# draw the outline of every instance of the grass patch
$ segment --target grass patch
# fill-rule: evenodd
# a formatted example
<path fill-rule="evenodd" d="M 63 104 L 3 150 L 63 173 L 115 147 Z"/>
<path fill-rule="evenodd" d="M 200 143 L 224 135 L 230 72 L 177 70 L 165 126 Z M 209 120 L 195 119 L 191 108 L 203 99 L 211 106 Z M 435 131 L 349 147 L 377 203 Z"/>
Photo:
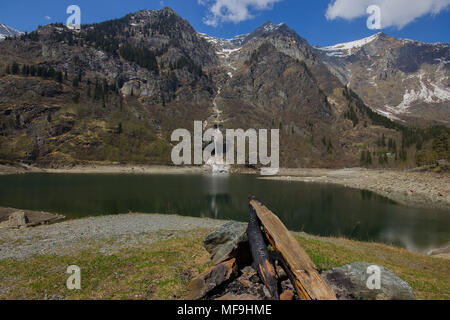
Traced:
<path fill-rule="evenodd" d="M 11 259 L 0 261 L 0 299 L 170 299 L 182 299 L 186 297 L 186 288 L 191 278 L 207 269 L 210 265 L 209 255 L 203 248 L 203 239 L 209 231 L 197 230 L 187 236 L 158 242 L 149 246 L 142 244 L 130 249 L 122 249 L 111 255 L 100 254 L 98 248 L 79 251 L 72 255 L 35 255 L 24 261 Z M 324 270 L 358 261 L 365 261 L 386 266 L 410 284 L 413 288 L 418 299 L 450 299 L 450 265 L 447 260 L 411 253 L 406 250 L 381 244 L 360 242 L 343 239 L 311 237 L 305 238 L 297 236 L 298 240 L 320 270 Z M 81 290 L 70 291 L 66 287 L 66 281 L 69 276 L 65 271 L 69 265 L 78 265 L 81 269 Z"/>
<path fill-rule="evenodd" d="M 11 259 L 0 261 L 0 299 L 151 299 L 180 299 L 185 297 L 185 289 L 191 278 L 201 271 L 210 266 L 209 254 L 204 250 L 202 240 L 208 231 L 195 231 L 192 235 L 182 238 L 161 241 L 149 246 L 140 245 L 131 249 L 123 249 L 112 255 L 99 254 L 98 249 L 89 249 L 80 251 L 73 255 L 35 255 L 24 261 Z M 69 275 L 65 273 L 69 265 L 78 265 L 81 269 L 81 290 L 70 291 L 66 287 L 66 282 Z"/>
<path fill-rule="evenodd" d="M 448 260 L 436 258 L 410 252 L 404 249 L 377 243 L 361 242 L 346 239 L 324 238 L 305 239 L 301 237 L 297 237 L 300 243 L 320 270 L 327 270 L 331 268 L 340 266 L 358 261 L 362 261 L 382 265 L 390 269 L 400 277 L 411 285 L 417 298 L 422 300 L 435 299 L 442 299 L 446 300 L 450 299 L 450 264 Z"/>

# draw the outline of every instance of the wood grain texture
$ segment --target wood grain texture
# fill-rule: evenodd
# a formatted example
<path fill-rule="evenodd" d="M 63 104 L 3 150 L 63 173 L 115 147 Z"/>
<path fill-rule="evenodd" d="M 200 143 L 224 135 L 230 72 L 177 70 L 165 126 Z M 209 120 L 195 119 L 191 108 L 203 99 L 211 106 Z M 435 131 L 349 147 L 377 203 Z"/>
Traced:
<path fill-rule="evenodd" d="M 251 210 L 250 213 L 249 223 L 247 231 L 251 251 L 253 259 L 254 265 L 264 284 L 265 284 L 269 291 L 273 300 L 279 300 L 278 288 L 278 284 L 274 267 L 270 260 L 268 251 L 261 228 L 259 221 L 255 212 Z"/>
<path fill-rule="evenodd" d="M 295 288 L 300 298 L 304 300 L 336 300 L 336 296 L 332 289 L 326 284 L 319 274 L 314 264 L 308 255 L 277 216 L 270 211 L 266 206 L 256 199 L 250 199 L 250 207 L 254 209 L 267 238 L 274 249 L 279 253 L 288 269 L 288 271 L 293 279 Z"/>

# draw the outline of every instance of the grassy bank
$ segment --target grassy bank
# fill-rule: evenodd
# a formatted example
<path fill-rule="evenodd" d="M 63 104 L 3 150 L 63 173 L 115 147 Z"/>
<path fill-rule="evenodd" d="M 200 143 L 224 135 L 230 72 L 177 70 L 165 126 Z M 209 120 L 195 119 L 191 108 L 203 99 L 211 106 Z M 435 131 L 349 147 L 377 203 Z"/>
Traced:
<path fill-rule="evenodd" d="M 53 255 L 35 255 L 24 261 L 9 259 L 0 261 L 0 299 L 175 299 L 183 299 L 186 293 L 185 289 L 190 279 L 210 266 L 209 254 L 203 249 L 203 239 L 209 230 L 195 230 L 187 236 L 161 241 L 150 246 L 142 244 L 137 245 L 132 248 L 124 248 L 111 255 L 105 255 L 98 252 L 101 247 L 79 251 L 74 254 L 61 256 Z M 405 250 L 375 243 L 366 243 L 343 239 L 296 236 L 319 269 L 324 270 L 357 261 L 364 261 L 384 265 L 392 270 L 411 285 L 418 299 L 450 299 L 450 266 L 447 260 L 412 253 Z M 81 277 L 82 289 L 78 291 L 69 291 L 66 287 L 66 281 L 69 275 L 65 273 L 68 266 L 75 264 L 81 268 Z"/>

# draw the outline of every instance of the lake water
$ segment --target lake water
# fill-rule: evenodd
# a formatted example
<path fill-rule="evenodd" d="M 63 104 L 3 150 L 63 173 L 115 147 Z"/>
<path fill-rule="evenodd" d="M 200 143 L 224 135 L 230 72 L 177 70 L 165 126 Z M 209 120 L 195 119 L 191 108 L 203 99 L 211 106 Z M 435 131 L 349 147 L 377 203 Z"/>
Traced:
<path fill-rule="evenodd" d="M 281 181 L 262 180 L 250 175 L 232 175 L 225 177 L 202 175 L 163 175 L 61 174 L 29 174 L 21 175 L 0 176 L 0 206 L 60 213 L 70 218 L 133 212 L 178 214 L 188 216 L 248 221 L 248 197 L 253 195 L 265 203 L 273 212 L 277 214 L 290 230 L 325 236 L 341 236 L 361 240 L 382 242 L 402 246 L 414 251 L 425 252 L 431 248 L 442 247 L 450 243 L 450 212 L 446 211 L 409 208 L 367 191 L 363 191 L 331 185 Z"/>

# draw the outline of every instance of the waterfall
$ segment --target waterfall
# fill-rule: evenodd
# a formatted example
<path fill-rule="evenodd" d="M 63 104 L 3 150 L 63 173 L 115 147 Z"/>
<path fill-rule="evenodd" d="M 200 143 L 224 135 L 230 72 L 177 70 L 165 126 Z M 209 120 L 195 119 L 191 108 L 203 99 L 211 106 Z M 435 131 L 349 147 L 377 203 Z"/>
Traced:
<path fill-rule="evenodd" d="M 230 170 L 229 166 L 225 164 L 227 163 L 226 162 L 224 158 L 223 147 L 223 143 L 221 147 L 218 142 L 219 138 L 217 137 L 222 136 L 220 129 L 217 127 L 215 130 L 214 141 L 215 155 L 210 158 L 207 162 L 206 165 L 211 166 L 213 175 L 220 174 L 228 174 Z"/>

